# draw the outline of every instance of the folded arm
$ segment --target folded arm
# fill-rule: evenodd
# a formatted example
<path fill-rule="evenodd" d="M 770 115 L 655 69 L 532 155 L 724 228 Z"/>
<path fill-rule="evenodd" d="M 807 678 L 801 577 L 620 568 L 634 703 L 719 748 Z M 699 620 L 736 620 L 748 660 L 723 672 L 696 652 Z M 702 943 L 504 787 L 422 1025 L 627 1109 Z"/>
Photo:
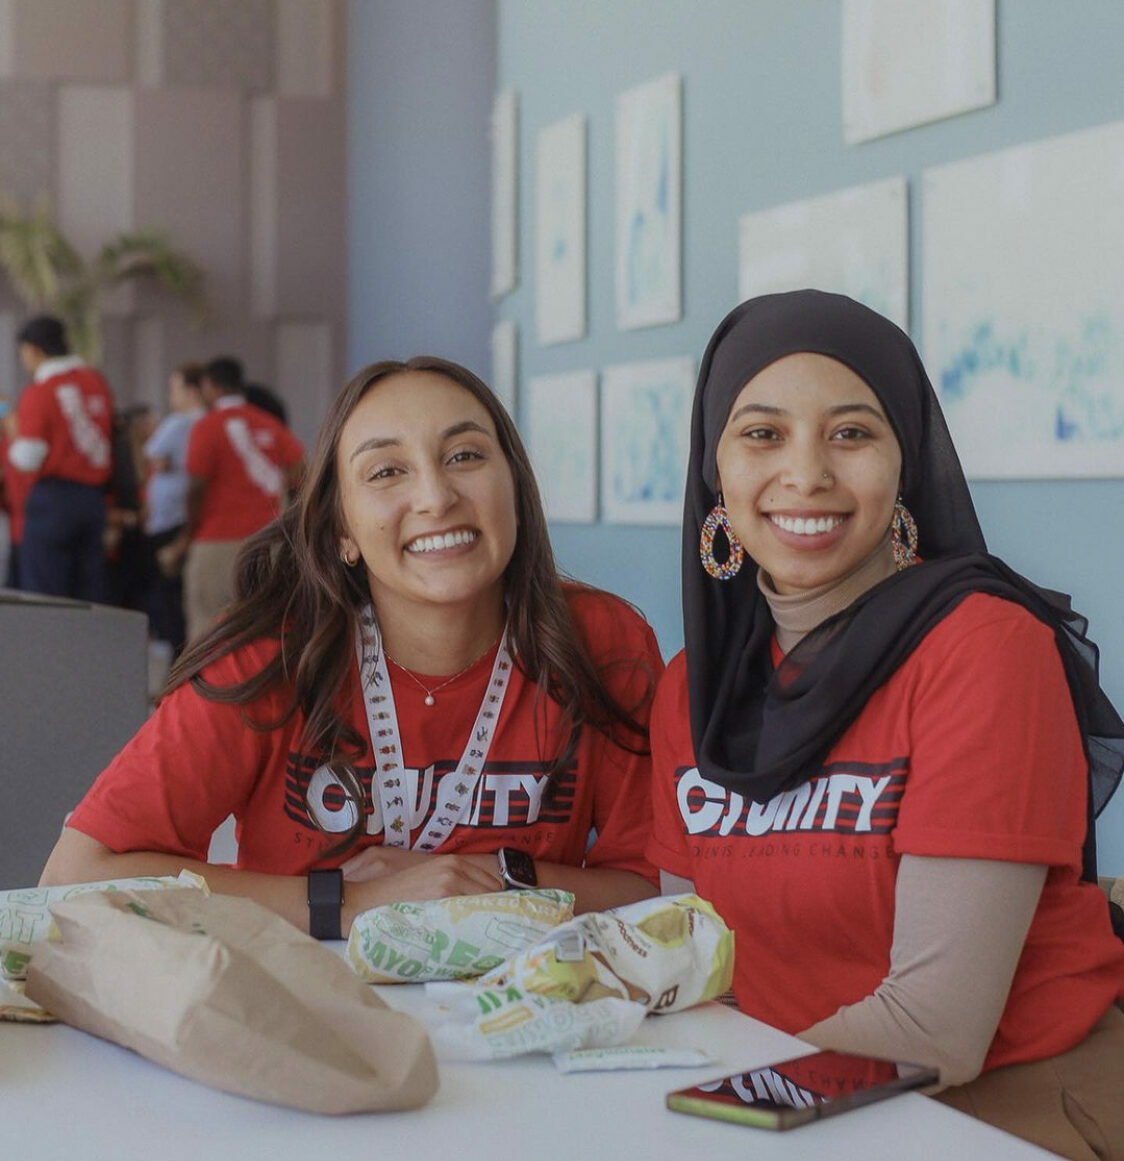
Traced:
<path fill-rule="evenodd" d="M 822 1048 L 939 1066 L 942 1085 L 964 1084 L 979 1074 L 1003 1012 L 1026 937 L 1046 876 L 1046 866 L 992 860 L 903 855 L 896 882 L 894 931 L 889 973 L 872 994 L 799 1033 L 800 1037 Z"/>

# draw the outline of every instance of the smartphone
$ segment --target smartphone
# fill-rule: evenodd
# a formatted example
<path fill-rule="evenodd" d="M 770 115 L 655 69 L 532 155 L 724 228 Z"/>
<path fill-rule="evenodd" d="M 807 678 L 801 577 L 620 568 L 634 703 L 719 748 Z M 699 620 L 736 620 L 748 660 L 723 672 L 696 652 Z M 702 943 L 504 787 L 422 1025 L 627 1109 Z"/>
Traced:
<path fill-rule="evenodd" d="M 819 1052 L 671 1092 L 666 1099 L 668 1109 L 778 1131 L 782 1131 L 881 1100 L 899 1093 L 937 1083 L 939 1078 L 936 1068 L 833 1052 Z"/>

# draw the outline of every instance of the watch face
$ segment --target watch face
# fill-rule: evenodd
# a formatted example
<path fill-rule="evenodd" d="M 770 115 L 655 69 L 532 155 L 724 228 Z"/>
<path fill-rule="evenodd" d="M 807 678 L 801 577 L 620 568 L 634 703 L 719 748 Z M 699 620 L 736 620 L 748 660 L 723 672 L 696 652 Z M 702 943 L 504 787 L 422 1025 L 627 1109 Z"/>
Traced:
<path fill-rule="evenodd" d="M 506 885 L 514 887 L 533 888 L 537 886 L 537 877 L 533 858 L 525 852 L 512 848 L 502 848 L 499 852 L 501 875 Z"/>

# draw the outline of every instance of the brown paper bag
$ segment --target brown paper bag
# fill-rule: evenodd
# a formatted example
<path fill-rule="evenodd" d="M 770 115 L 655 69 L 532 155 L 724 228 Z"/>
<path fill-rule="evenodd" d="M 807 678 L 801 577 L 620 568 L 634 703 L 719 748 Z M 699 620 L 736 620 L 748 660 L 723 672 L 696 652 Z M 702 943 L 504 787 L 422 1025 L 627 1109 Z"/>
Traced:
<path fill-rule="evenodd" d="M 388 1008 L 334 953 L 253 901 L 190 891 L 123 892 L 87 895 L 52 907 L 62 942 L 36 944 L 27 982 L 27 995 L 66 1023 L 128 1047 L 171 1070 L 218 1089 L 308 1111 L 334 1114 L 419 1107 L 437 1090 L 437 1068 L 427 1035 L 417 1020 Z"/>

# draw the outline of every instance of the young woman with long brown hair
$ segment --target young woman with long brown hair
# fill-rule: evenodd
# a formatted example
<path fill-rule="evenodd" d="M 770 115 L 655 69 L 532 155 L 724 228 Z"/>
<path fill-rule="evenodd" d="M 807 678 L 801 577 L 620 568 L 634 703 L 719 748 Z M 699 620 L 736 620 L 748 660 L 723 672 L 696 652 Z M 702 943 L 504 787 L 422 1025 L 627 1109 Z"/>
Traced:
<path fill-rule="evenodd" d="M 574 891 L 578 909 L 601 909 L 653 894 L 655 874 L 642 853 L 650 827 L 647 714 L 661 661 L 652 631 L 633 609 L 609 594 L 560 580 L 533 474 L 514 424 L 487 387 L 466 369 L 441 359 L 417 358 L 369 366 L 349 383 L 330 409 L 296 504 L 248 544 L 240 560 L 237 599 L 218 623 L 180 658 L 157 712 L 100 777 L 71 818 L 44 871 L 45 884 L 197 869 L 218 892 L 252 896 L 304 927 L 314 906 L 313 933 L 337 935 L 358 912 L 381 903 L 498 890 L 523 881 Z M 204 863 L 212 831 L 230 813 L 237 819 L 238 861 L 232 869 Z"/>

